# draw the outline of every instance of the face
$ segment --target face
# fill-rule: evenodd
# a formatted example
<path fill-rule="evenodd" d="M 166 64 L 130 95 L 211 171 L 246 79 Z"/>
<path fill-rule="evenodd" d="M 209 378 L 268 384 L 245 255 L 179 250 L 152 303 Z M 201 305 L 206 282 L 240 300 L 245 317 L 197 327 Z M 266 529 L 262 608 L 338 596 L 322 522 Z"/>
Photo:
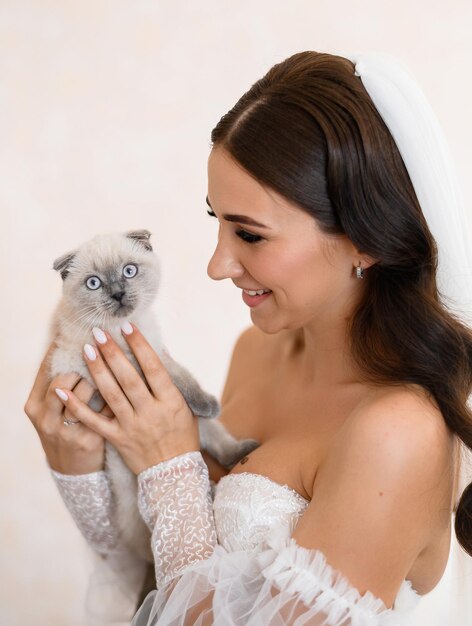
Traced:
<path fill-rule="evenodd" d="M 93 240 L 86 242 L 74 256 L 68 268 L 68 272 L 63 284 L 63 292 L 72 311 L 71 319 L 78 325 L 87 328 L 94 326 L 105 328 L 127 317 L 131 314 L 148 307 L 156 295 L 159 283 L 159 264 L 155 254 L 135 244 L 133 240 L 119 234 L 105 234 L 96 236 Z"/>
<path fill-rule="evenodd" d="M 327 236 L 321 232 L 313 218 L 280 195 L 256 181 L 223 148 L 213 148 L 208 159 L 208 196 L 209 210 L 219 222 L 218 243 L 208 266 L 208 275 L 215 280 L 231 279 L 237 288 L 244 290 L 270 290 L 270 294 L 250 296 L 243 293 L 242 298 L 249 307 L 253 323 L 266 333 L 275 333 L 285 329 L 297 329 L 313 323 L 324 323 L 346 315 L 360 289 L 360 282 L 352 271 L 361 259 L 363 269 L 369 265 L 368 259 L 359 253 L 346 236 Z"/>

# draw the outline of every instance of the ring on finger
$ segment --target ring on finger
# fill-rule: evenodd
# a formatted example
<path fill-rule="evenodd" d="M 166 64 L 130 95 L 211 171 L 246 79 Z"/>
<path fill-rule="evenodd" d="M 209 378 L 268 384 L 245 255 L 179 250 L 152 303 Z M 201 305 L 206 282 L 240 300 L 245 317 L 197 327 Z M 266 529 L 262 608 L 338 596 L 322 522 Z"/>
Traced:
<path fill-rule="evenodd" d="M 79 420 L 75 420 L 77 421 L 71 420 L 70 420 L 66 418 L 63 422 L 64 425 L 67 426 L 79 423 L 81 421 Z"/>

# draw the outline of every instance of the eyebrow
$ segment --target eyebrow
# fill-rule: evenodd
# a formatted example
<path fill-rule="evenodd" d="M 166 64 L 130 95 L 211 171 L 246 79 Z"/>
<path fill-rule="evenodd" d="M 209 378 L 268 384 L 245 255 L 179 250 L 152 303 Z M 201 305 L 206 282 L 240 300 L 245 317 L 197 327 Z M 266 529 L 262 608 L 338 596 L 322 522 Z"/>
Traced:
<path fill-rule="evenodd" d="M 238 222 L 238 223 L 250 225 L 262 228 L 269 229 L 270 231 L 270 227 L 260 223 L 250 217 L 238 214 L 223 214 L 223 218 L 227 221 L 232 222 Z M 206 196 L 206 202 L 208 206 L 212 209 L 211 205 L 209 201 L 208 196 Z"/>

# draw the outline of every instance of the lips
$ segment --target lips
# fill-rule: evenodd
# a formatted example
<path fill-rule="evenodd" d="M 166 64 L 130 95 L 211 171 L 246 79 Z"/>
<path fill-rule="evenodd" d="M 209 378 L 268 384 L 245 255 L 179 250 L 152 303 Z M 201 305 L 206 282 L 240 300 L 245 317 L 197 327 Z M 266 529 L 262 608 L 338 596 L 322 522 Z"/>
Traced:
<path fill-rule="evenodd" d="M 235 286 L 239 288 L 244 291 L 260 291 L 262 290 L 267 291 L 271 291 L 267 288 L 261 287 L 248 287 L 237 285 L 235 282 Z"/>
<path fill-rule="evenodd" d="M 261 295 L 256 295 L 252 296 L 248 294 L 243 289 L 242 294 L 243 301 L 252 308 L 255 307 L 271 297 L 272 292 L 270 291 Z"/>

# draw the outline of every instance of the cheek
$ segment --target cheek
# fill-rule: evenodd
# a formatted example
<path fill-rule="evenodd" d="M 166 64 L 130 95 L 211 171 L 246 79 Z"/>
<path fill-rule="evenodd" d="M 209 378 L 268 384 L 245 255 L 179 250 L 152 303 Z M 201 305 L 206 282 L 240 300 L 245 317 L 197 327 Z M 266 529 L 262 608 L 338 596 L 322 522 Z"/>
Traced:
<path fill-rule="evenodd" d="M 328 262 L 321 251 L 309 249 L 294 251 L 279 258 L 277 262 L 278 274 L 275 278 L 274 282 L 277 300 L 279 305 L 298 312 L 303 316 L 316 314 L 320 307 L 328 303 L 333 293 L 333 289 L 339 279 L 336 269 Z"/>
<path fill-rule="evenodd" d="M 277 260 L 269 266 L 269 270 L 272 274 L 274 283 L 289 292 L 296 292 L 305 289 L 316 282 L 316 277 L 325 274 L 325 269 L 321 259 L 321 255 L 315 253 L 311 250 L 297 249 L 277 255 Z"/>

